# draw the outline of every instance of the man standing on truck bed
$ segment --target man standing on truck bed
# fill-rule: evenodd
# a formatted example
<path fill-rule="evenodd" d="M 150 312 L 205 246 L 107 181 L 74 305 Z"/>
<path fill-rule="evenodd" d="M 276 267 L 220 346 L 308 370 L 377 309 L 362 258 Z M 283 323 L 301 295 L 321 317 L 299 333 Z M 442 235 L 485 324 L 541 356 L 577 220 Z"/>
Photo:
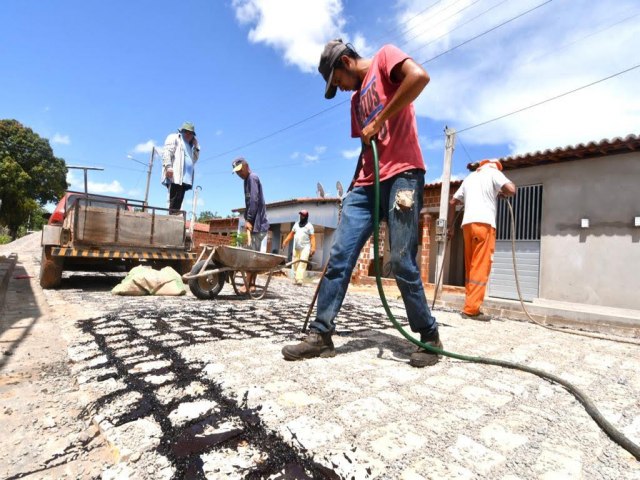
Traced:
<path fill-rule="evenodd" d="M 190 122 L 184 122 L 178 132 L 170 134 L 166 138 L 164 146 L 162 162 L 162 184 L 168 187 L 169 193 L 169 209 L 170 213 L 176 213 L 181 210 L 185 192 L 191 189 L 194 181 L 194 168 L 199 156 L 200 149 L 196 136 L 194 124 Z"/>

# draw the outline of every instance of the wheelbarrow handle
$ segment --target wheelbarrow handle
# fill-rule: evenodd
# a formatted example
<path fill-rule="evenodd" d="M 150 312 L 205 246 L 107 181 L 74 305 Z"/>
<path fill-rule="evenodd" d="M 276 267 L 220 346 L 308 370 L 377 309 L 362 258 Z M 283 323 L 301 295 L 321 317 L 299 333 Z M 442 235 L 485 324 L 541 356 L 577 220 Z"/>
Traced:
<path fill-rule="evenodd" d="M 303 262 L 307 264 L 308 265 L 313 266 L 317 265 L 315 263 L 307 260 L 299 259 L 297 260 L 293 260 L 285 264 L 280 268 L 286 268 L 290 267 L 294 264 Z"/>
<path fill-rule="evenodd" d="M 204 277 L 211 275 L 229 271 L 233 270 L 232 268 L 228 267 L 219 268 L 210 270 L 206 270 L 196 274 L 186 274 L 182 275 L 182 279 L 187 281 L 192 279 Z"/>

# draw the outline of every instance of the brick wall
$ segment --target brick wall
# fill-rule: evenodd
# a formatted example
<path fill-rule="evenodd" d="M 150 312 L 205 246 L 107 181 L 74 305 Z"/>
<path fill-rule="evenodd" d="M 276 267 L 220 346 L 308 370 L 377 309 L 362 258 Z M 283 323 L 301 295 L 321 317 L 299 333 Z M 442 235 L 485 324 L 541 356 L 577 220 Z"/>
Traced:
<path fill-rule="evenodd" d="M 372 275 L 375 276 L 375 272 L 373 263 L 374 257 L 374 244 L 373 242 L 374 238 L 373 234 L 367 241 L 362 249 L 353 272 L 352 273 L 352 280 L 357 284 L 361 278 Z M 386 222 L 381 222 L 379 228 L 379 251 L 382 256 L 384 252 L 386 230 Z"/>
<path fill-rule="evenodd" d="M 194 251 L 200 253 L 202 244 L 215 245 L 215 246 L 224 245 L 231 245 L 234 240 L 232 236 L 198 231 L 193 231 L 193 239 Z"/>
<path fill-rule="evenodd" d="M 205 222 L 208 224 L 210 233 L 215 233 L 228 235 L 237 231 L 239 222 L 238 216 L 233 218 L 226 218 L 212 219 Z"/>
<path fill-rule="evenodd" d="M 430 254 L 437 255 L 437 245 L 431 245 L 431 238 L 434 233 L 435 227 L 435 220 L 439 217 L 439 213 L 425 213 L 420 220 L 419 227 L 420 231 L 419 244 L 421 251 L 418 261 L 421 274 L 422 282 L 426 285 L 428 282 L 430 271 Z M 367 276 L 375 276 L 375 270 L 371 267 L 374 256 L 373 251 L 373 235 L 365 244 L 360 254 L 352 275 L 352 280 L 356 283 L 368 283 Z M 424 191 L 423 198 L 423 207 L 432 209 L 440 207 L 441 184 L 427 186 Z M 380 253 L 384 252 L 384 243 L 386 223 L 381 223 L 380 228 Z M 450 187 L 450 199 L 459 186 L 460 182 L 454 182 Z"/>

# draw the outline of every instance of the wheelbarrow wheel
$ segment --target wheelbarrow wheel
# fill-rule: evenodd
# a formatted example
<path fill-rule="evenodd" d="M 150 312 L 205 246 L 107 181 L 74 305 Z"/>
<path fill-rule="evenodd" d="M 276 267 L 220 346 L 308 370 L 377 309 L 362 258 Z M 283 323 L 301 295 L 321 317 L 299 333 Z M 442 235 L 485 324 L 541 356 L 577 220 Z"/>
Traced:
<path fill-rule="evenodd" d="M 207 300 L 215 298 L 222 289 L 225 281 L 225 272 L 215 273 L 209 275 L 191 279 L 188 282 L 189 287 L 194 296 L 200 299 Z M 205 263 L 205 260 L 201 260 L 195 264 L 191 270 L 190 274 L 194 275 L 199 273 Z M 210 261 L 207 265 L 206 270 L 213 270 L 221 267 L 215 263 Z"/>

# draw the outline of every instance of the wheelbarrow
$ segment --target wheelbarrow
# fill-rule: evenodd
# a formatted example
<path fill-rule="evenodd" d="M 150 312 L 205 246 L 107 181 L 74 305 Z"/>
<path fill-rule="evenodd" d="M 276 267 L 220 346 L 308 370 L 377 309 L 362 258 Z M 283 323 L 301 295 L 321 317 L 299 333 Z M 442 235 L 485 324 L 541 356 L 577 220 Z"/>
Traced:
<path fill-rule="evenodd" d="M 190 272 L 182 276 L 183 280 L 187 282 L 192 293 L 199 299 L 214 299 L 222 289 L 226 280 L 230 282 L 237 296 L 248 296 L 256 300 L 262 299 L 266 294 L 269 283 L 273 274 L 287 268 L 290 268 L 293 264 L 305 260 L 286 261 L 286 257 L 281 255 L 264 253 L 239 247 L 202 245 L 202 250 Z M 252 286 L 248 284 L 247 273 L 258 274 L 267 274 L 266 284 Z M 240 285 L 244 285 L 244 290 L 240 290 Z"/>

